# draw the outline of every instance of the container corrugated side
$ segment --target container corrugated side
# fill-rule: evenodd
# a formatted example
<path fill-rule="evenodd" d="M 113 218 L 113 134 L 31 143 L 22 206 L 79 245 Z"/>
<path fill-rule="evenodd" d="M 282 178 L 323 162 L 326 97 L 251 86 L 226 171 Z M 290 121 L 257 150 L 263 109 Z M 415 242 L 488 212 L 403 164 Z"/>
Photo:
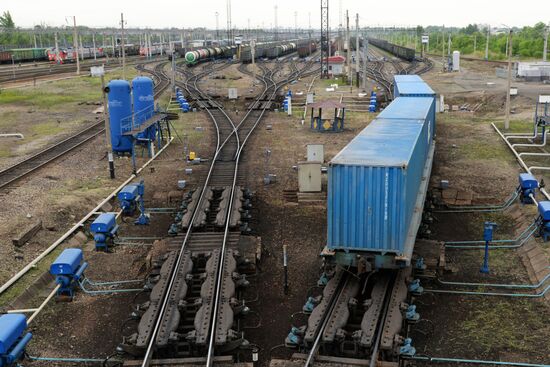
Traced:
<path fill-rule="evenodd" d="M 422 178 L 422 174 L 427 158 L 429 149 L 428 126 L 423 120 L 384 120 L 384 124 L 389 124 L 397 130 L 401 128 L 414 126 L 416 140 L 410 141 L 412 151 L 407 164 L 400 166 L 377 166 L 342 164 L 330 164 L 329 169 L 328 194 L 328 222 L 327 245 L 331 250 L 355 250 L 382 253 L 404 254 L 405 244 Z"/>

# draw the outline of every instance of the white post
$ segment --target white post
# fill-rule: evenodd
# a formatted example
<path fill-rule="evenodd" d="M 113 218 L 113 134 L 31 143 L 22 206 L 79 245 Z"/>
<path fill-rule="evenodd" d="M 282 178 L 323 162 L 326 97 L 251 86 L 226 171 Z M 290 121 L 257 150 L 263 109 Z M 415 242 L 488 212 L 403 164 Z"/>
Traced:
<path fill-rule="evenodd" d="M 512 72 L 511 68 L 512 46 L 512 29 L 510 29 L 507 43 L 508 47 L 508 59 L 507 82 L 506 99 L 505 122 L 505 129 L 508 130 L 510 121 L 510 98 L 511 80 Z"/>
<path fill-rule="evenodd" d="M 357 80 L 356 84 L 359 85 L 359 70 L 360 66 L 359 57 L 359 15 L 360 14 L 356 13 L 356 48 L 355 55 L 356 59 L 355 62 L 356 76 Z"/>

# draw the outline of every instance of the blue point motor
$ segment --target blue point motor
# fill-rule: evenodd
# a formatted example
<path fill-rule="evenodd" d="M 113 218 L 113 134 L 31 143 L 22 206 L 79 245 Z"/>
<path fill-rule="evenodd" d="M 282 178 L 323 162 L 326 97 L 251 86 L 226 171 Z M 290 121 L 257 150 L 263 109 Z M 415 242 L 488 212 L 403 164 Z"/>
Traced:
<path fill-rule="evenodd" d="M 133 215 L 137 207 L 137 200 L 139 196 L 138 190 L 139 192 L 138 184 L 131 184 L 126 186 L 118 193 L 117 197 L 119 201 L 120 206 L 124 215 Z"/>
<path fill-rule="evenodd" d="M 539 217 L 537 222 L 539 226 L 539 235 L 545 240 L 543 241 L 548 241 L 548 237 L 550 237 L 550 201 L 539 201 L 538 206 Z"/>
<path fill-rule="evenodd" d="M 526 173 L 519 174 L 519 179 L 520 201 L 524 204 L 533 204 L 534 202 L 531 196 L 534 198 L 536 194 L 536 189 L 540 186 L 537 180 L 532 174 Z"/>
<path fill-rule="evenodd" d="M 119 226 L 116 223 L 116 217 L 114 213 L 103 213 L 98 216 L 90 226 L 90 230 L 94 235 L 94 240 L 96 244 L 96 250 L 101 250 L 108 251 L 108 242 L 112 243 L 114 238 L 117 234 Z"/>
<path fill-rule="evenodd" d="M 0 316 L 0 367 L 13 367 L 18 366 L 17 361 L 21 359 L 24 354 L 25 348 L 32 338 L 32 333 L 25 333 L 27 326 L 27 320 L 24 314 L 13 314 L 7 314 Z"/>
<path fill-rule="evenodd" d="M 56 284 L 62 285 L 57 292 L 57 296 L 67 296 L 72 298 L 74 294 L 74 290 L 78 282 L 83 275 L 84 271 L 88 266 L 88 262 L 83 262 L 83 253 L 81 249 L 73 248 L 69 248 L 64 250 L 50 266 L 50 274 L 56 277 Z"/>

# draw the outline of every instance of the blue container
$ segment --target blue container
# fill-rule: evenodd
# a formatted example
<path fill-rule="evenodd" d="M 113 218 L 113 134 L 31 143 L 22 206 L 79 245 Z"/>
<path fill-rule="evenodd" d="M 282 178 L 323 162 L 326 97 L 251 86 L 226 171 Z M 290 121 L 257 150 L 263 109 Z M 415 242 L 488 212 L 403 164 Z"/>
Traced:
<path fill-rule="evenodd" d="M 111 80 L 108 85 L 109 90 L 108 99 L 110 122 L 111 142 L 113 151 L 118 153 L 131 152 L 132 150 L 132 140 L 131 136 L 125 136 L 121 134 L 130 130 L 130 126 L 123 127 L 124 123 L 123 120 L 127 120 L 132 114 L 132 108 L 130 84 L 124 80 Z"/>
<path fill-rule="evenodd" d="M 394 97 L 396 97 L 399 95 L 399 91 L 397 90 L 397 86 L 398 84 L 409 83 L 413 82 L 414 83 L 424 82 L 420 76 L 416 75 L 412 74 L 414 75 L 394 75 L 394 87 L 393 89 Z"/>
<path fill-rule="evenodd" d="M 6 354 L 10 349 L 17 341 L 23 334 L 27 326 L 26 317 L 22 314 L 5 314 L 0 317 L 0 354 Z"/>
<path fill-rule="evenodd" d="M 69 248 L 64 250 L 50 266 L 50 274 L 55 275 L 74 275 L 79 267 L 82 261 L 83 257 L 83 253 L 81 249 L 73 248 Z"/>
<path fill-rule="evenodd" d="M 116 217 L 114 213 L 102 213 L 93 222 L 90 227 L 91 232 L 96 233 L 107 233 L 111 231 L 116 225 Z"/>
<path fill-rule="evenodd" d="M 429 85 L 422 81 L 423 82 L 414 82 L 394 83 L 394 98 L 402 96 L 403 97 L 435 97 L 435 92 L 431 89 Z"/>
<path fill-rule="evenodd" d="M 392 119 L 425 119 L 430 125 L 429 135 L 430 139 L 433 139 L 435 132 L 435 121 L 436 117 L 435 106 L 435 99 L 431 97 L 424 97 L 412 98 L 398 97 L 379 114 L 377 118 Z"/>
<path fill-rule="evenodd" d="M 347 250 L 364 253 L 389 254 L 400 257 L 409 265 L 421 217 L 431 166 L 433 150 L 429 151 L 429 123 L 424 119 L 387 119 L 377 118 L 368 126 L 329 162 L 328 179 L 328 224 L 327 245 L 330 250 Z"/>
<path fill-rule="evenodd" d="M 138 126 L 153 116 L 154 112 L 154 84 L 152 79 L 148 77 L 144 77 L 140 76 L 133 79 L 132 81 L 133 101 L 134 121 L 134 125 Z M 156 127 L 152 125 L 152 127 L 143 132 L 138 134 L 138 138 L 143 139 L 155 139 Z"/>

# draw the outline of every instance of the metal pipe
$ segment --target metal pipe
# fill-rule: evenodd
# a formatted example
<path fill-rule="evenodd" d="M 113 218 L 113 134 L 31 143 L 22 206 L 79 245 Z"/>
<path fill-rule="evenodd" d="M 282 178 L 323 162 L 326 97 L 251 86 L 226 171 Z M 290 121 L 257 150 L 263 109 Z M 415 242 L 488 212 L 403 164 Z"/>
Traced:
<path fill-rule="evenodd" d="M 528 293 L 509 293 L 487 292 L 461 291 L 447 290 L 428 289 L 424 289 L 424 292 L 438 293 L 449 294 L 470 295 L 489 296 L 517 297 L 520 298 L 539 298 L 543 297 L 550 288 L 550 284 L 541 292 L 532 294 Z"/>
<path fill-rule="evenodd" d="M 440 284 L 447 285 L 451 285 L 471 287 L 477 287 L 481 286 L 484 287 L 507 288 L 530 289 L 535 289 L 541 286 L 546 282 L 546 280 L 550 279 L 550 273 L 548 273 L 543 279 L 536 284 L 508 284 L 486 283 L 482 283 L 460 282 L 456 282 L 444 281 L 438 278 L 436 279 Z M 550 269 L 550 266 L 546 268 L 546 269 Z"/>
<path fill-rule="evenodd" d="M 494 123 L 491 123 L 491 124 L 495 130 L 500 136 L 512 151 L 521 166 L 526 172 L 531 173 L 531 169 L 537 169 L 542 167 L 534 167 L 530 169 L 528 167 L 523 160 L 508 141 L 499 129 L 498 129 Z M 550 193 L 549 193 L 543 188 L 541 188 L 540 191 L 546 198 L 548 200 L 550 200 Z"/>
<path fill-rule="evenodd" d="M 536 222 L 534 222 L 526 228 L 516 239 L 511 240 L 507 239 L 503 240 L 495 240 L 490 242 L 495 243 L 515 243 L 517 244 L 511 245 L 490 245 L 488 249 L 505 249 L 516 248 L 520 247 L 535 233 L 537 229 Z M 449 241 L 444 243 L 445 248 L 464 249 L 481 249 L 486 247 L 484 240 L 474 240 L 470 241 Z M 525 238 L 524 235 L 529 231 L 530 231 Z M 474 244 L 484 244 L 482 245 L 472 245 Z M 519 243 L 515 242 L 520 241 Z"/>
<path fill-rule="evenodd" d="M 36 308 L 32 308 L 28 309 L 21 309 L 9 310 L 5 313 L 11 314 L 12 313 L 27 313 L 34 312 L 38 309 Z"/>
<path fill-rule="evenodd" d="M 29 360 L 40 361 L 56 362 L 60 363 L 62 362 L 71 363 L 94 363 L 103 364 L 105 361 L 105 359 L 82 358 L 68 358 L 46 357 L 39 357 L 27 355 L 26 358 L 31 359 Z"/>
<path fill-rule="evenodd" d="M 27 325 L 29 325 L 34 319 L 42 310 L 51 299 L 57 292 L 61 286 L 61 284 L 57 284 L 57 285 L 51 292 L 48 296 L 29 318 L 27 321 Z"/>
<path fill-rule="evenodd" d="M 542 143 L 538 144 L 513 144 L 512 147 L 513 148 L 515 149 L 515 147 L 542 147 L 546 145 L 547 138 L 547 134 L 545 130 L 543 129 L 542 135 L 543 139 Z"/>
<path fill-rule="evenodd" d="M 411 357 L 405 357 L 408 359 L 419 360 L 433 362 L 439 362 L 444 363 L 448 362 L 459 363 L 484 364 L 489 365 L 503 365 L 508 366 L 531 367 L 550 367 L 550 365 L 546 364 L 537 364 L 518 362 L 494 361 L 484 360 L 462 359 L 456 358 L 434 357 L 415 356 Z"/>
<path fill-rule="evenodd" d="M 500 211 L 505 209 L 509 207 L 516 199 L 519 195 L 519 188 L 502 204 L 498 205 L 494 205 L 480 206 L 481 205 L 473 206 L 452 206 L 448 209 L 438 210 L 433 211 L 436 213 L 457 213 L 480 212 L 487 212 Z"/>
<path fill-rule="evenodd" d="M 2 294 L 18 280 L 30 270 L 34 268 L 36 264 L 55 249 L 65 240 L 84 224 L 94 213 L 98 211 L 122 189 L 129 183 L 145 168 L 168 147 L 174 138 L 172 137 L 165 146 L 161 149 L 150 159 L 134 174 L 133 174 L 109 195 L 99 204 L 76 224 L 37 257 L 28 264 L 4 284 L 0 288 L 0 294 Z"/>
<path fill-rule="evenodd" d="M 4 134 L 0 134 L 0 138 L 8 137 L 16 137 L 22 139 L 24 139 L 24 135 L 20 133 L 6 133 Z"/>
<path fill-rule="evenodd" d="M 90 290 L 86 288 L 85 287 L 84 282 L 78 282 L 79 285 L 82 290 L 83 291 L 87 294 L 94 295 L 104 294 L 121 293 L 135 292 L 139 292 L 143 290 L 143 288 L 135 289 L 122 289 L 102 290 Z"/>

